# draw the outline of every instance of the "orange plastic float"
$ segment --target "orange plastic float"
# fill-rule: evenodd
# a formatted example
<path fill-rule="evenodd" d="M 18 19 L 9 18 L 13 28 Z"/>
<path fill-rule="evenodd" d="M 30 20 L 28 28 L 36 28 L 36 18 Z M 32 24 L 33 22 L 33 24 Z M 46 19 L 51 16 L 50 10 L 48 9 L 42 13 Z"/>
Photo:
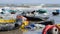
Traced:
<path fill-rule="evenodd" d="M 47 31 L 53 28 L 54 27 L 58 28 L 59 32 L 60 30 L 60 26 L 58 25 L 47 25 L 43 30 L 42 34 L 47 34 Z"/>

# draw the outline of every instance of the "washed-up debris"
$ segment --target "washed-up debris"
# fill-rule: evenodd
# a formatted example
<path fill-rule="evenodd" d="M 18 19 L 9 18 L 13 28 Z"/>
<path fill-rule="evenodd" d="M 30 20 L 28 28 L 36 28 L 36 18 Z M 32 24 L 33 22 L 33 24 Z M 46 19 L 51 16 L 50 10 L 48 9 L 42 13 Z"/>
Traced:
<path fill-rule="evenodd" d="M 56 25 L 47 25 L 43 30 L 42 34 L 59 34 L 60 30 L 59 31 L 60 28 Z"/>
<path fill-rule="evenodd" d="M 60 10 L 56 10 L 56 12 L 52 12 L 53 15 L 59 15 L 60 11 Z"/>
<path fill-rule="evenodd" d="M 53 15 L 59 15 L 59 13 L 57 12 L 52 12 Z"/>
<path fill-rule="evenodd" d="M 39 9 L 41 10 L 37 10 L 37 12 L 42 13 L 40 14 L 47 13 L 47 11 L 45 10 Z"/>
<path fill-rule="evenodd" d="M 36 10 L 29 12 L 22 12 L 25 14 L 21 14 L 24 16 L 28 18 L 29 20 L 34 18 L 34 20 L 36 20 L 47 19 L 49 18 L 49 13 L 48 15 L 47 11 L 43 10 L 37 10 L 35 11 Z"/>

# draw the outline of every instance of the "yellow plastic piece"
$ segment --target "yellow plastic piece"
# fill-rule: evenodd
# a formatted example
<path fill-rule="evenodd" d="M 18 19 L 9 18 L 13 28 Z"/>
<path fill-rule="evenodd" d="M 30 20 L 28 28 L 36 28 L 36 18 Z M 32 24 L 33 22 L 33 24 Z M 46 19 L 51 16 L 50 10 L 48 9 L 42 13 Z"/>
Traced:
<path fill-rule="evenodd" d="M 20 27 L 23 32 L 27 32 L 29 30 L 23 28 L 29 24 L 29 21 L 24 21 L 21 26 L 22 27 Z"/>
<path fill-rule="evenodd" d="M 20 28 L 25 29 L 23 28 L 29 24 L 29 22 L 28 21 L 24 21 L 21 26 Z"/>
<path fill-rule="evenodd" d="M 12 23 L 16 21 L 17 20 L 11 19 L 7 20 L 3 19 L 0 19 L 0 23 Z"/>
<path fill-rule="evenodd" d="M 27 21 L 25 21 L 23 22 L 26 27 L 29 23 L 28 21 Z"/>
<path fill-rule="evenodd" d="M 25 25 L 21 25 L 21 28 L 24 29 Z"/>

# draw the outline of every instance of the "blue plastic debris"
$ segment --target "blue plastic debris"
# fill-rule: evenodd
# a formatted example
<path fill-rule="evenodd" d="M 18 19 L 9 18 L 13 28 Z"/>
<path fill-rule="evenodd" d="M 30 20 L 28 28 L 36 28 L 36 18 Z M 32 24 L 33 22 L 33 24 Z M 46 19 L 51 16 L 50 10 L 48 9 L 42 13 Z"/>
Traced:
<path fill-rule="evenodd" d="M 24 27 L 27 29 L 31 29 L 31 27 L 27 26 L 28 27 Z"/>
<path fill-rule="evenodd" d="M 35 27 L 35 25 L 33 24 L 29 25 L 32 27 Z"/>
<path fill-rule="evenodd" d="M 57 10 L 55 11 L 59 13 L 60 11 L 60 10 Z"/>

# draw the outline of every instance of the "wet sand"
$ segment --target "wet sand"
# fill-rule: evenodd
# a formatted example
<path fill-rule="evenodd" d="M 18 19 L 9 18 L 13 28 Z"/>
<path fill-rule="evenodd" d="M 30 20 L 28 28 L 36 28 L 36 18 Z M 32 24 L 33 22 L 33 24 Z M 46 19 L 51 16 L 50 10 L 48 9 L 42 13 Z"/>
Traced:
<path fill-rule="evenodd" d="M 0 32 L 0 34 L 23 34 L 23 32 L 21 30 L 17 29 L 17 30 L 5 31 Z"/>

